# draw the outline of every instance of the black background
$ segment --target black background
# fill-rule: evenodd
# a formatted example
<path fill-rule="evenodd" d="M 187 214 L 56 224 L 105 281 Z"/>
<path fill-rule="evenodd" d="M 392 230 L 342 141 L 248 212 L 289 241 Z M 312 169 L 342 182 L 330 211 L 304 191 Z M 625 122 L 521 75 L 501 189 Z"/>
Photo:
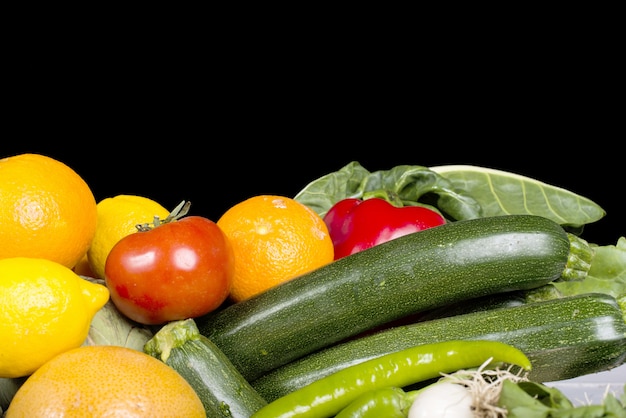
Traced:
<path fill-rule="evenodd" d="M 583 236 L 596 244 L 614 244 L 626 231 L 625 215 L 622 204 L 624 194 L 623 115 L 618 105 L 624 100 L 621 63 L 617 56 L 591 42 L 565 42 L 534 50 L 521 39 L 510 39 L 507 48 L 461 40 L 445 45 L 400 45 L 375 38 L 329 43 L 308 38 L 304 44 L 246 39 L 227 46 L 132 38 L 125 43 L 90 37 L 88 47 L 77 44 L 72 34 L 70 43 L 39 38 L 27 48 L 19 47 L 13 57 L 6 55 L 3 124 L 0 157 L 35 151 L 66 162 L 88 182 L 97 200 L 123 193 L 147 196 L 171 209 L 184 199 L 192 202 L 192 213 L 216 220 L 229 206 L 256 194 L 276 194 L 292 196 L 313 180 L 356 160 L 371 172 L 402 164 L 417 165 L 469 164 L 511 171 L 562 187 L 594 200 L 608 212 L 605 218 L 586 227 Z"/>

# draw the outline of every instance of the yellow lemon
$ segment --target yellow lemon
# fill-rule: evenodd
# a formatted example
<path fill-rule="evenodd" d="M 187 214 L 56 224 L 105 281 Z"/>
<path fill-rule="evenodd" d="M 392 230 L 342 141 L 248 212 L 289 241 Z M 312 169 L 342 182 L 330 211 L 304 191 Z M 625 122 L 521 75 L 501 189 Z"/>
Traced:
<path fill-rule="evenodd" d="M 19 257 L 0 259 L 0 340 L 2 344 L 0 351 L 0 377 L 21 377 L 29 375 L 53 357 L 65 351 L 82 345 L 88 334 L 91 321 L 98 310 L 104 306 L 109 299 L 109 291 L 105 286 L 84 280 L 70 269 L 56 262 L 46 259 Z"/>
<path fill-rule="evenodd" d="M 104 279 L 104 269 L 107 256 L 115 244 L 122 238 L 138 231 L 135 225 L 153 222 L 155 215 L 162 220 L 169 216 L 169 211 L 155 201 L 146 197 L 133 195 L 116 195 L 118 196 L 103 199 L 97 203 L 97 227 L 87 255 L 89 267 L 95 278 Z"/>

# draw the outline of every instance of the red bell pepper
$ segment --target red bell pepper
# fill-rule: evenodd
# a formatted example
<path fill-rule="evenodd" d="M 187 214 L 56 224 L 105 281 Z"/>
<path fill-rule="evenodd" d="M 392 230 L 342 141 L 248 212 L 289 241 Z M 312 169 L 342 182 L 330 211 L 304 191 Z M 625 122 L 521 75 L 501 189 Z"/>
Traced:
<path fill-rule="evenodd" d="M 341 200 L 332 206 L 323 218 L 327 226 L 334 246 L 334 260 L 338 259 L 410 233 L 416 232 L 446 223 L 445 218 L 439 213 L 424 206 L 406 206 L 398 207 L 393 205 L 385 199 L 376 197 L 366 199 L 348 198 Z"/>

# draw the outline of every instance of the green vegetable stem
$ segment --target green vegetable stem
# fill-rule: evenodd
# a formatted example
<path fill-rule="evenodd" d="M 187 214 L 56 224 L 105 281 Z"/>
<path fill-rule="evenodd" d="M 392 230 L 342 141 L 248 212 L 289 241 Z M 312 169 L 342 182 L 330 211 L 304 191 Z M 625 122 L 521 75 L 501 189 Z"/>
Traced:
<path fill-rule="evenodd" d="M 385 387 L 396 387 L 400 388 L 430 379 L 440 377 L 442 373 L 450 373 L 461 369 L 478 367 L 486 363 L 491 364 L 502 363 L 518 366 L 526 370 L 531 370 L 530 361 L 522 351 L 510 345 L 495 341 L 476 340 L 472 341 L 458 340 L 418 345 L 366 361 L 343 369 L 309 384 L 271 402 L 254 413 L 251 418 L 333 417 L 357 398 L 367 392 Z"/>

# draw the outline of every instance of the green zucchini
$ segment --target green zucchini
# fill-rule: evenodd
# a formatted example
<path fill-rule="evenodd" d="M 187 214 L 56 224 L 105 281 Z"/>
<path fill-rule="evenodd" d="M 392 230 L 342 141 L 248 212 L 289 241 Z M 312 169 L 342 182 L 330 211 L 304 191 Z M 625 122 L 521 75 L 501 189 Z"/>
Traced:
<path fill-rule="evenodd" d="M 162 361 L 174 369 L 186 379 L 196 391 L 204 406 L 208 417 L 248 418 L 267 403 L 251 386 L 243 377 L 224 354 L 207 338 L 199 334 L 197 326 L 193 319 L 185 319 L 171 322 L 163 326 L 144 346 L 144 352 Z"/>
<path fill-rule="evenodd" d="M 472 340 L 495 340 L 512 345 L 523 351 L 531 361 L 532 367 L 528 377 L 534 381 L 545 382 L 561 380 L 610 369 L 626 362 L 626 327 L 621 310 L 614 296 L 599 294 L 584 294 L 564 298 L 480 311 L 394 327 L 356 339 L 343 342 L 311 354 L 277 369 L 251 382 L 252 386 L 269 402 L 307 384 L 351 365 L 419 344 L 457 339 Z"/>
<path fill-rule="evenodd" d="M 508 215 L 453 222 L 401 237 L 340 259 L 282 284 L 252 298 L 196 319 L 199 330 L 223 351 L 245 378 L 251 381 L 274 369 L 339 341 L 402 317 L 471 298 L 507 291 L 535 288 L 561 277 L 564 272 L 573 277 L 581 276 L 590 265 L 584 261 L 592 250 L 587 246 L 572 246 L 568 235 L 560 225 L 546 218 L 532 215 Z M 575 248 L 583 257 L 575 258 L 569 248 Z"/>

